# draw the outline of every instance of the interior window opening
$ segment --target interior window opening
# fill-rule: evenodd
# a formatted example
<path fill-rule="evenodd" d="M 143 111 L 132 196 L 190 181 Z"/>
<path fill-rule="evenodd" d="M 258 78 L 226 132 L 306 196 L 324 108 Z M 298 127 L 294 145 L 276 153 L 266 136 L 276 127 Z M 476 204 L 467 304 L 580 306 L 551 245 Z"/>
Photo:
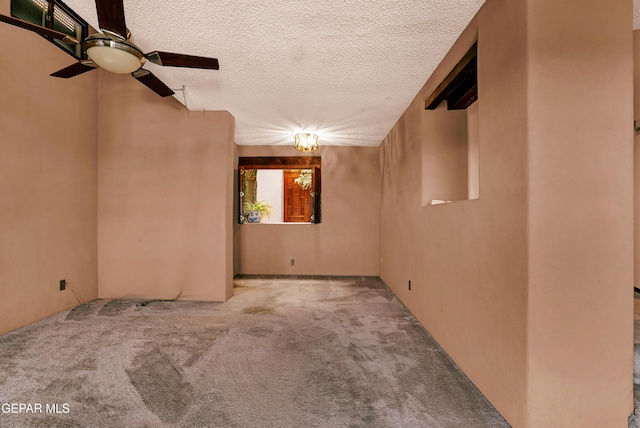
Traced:
<path fill-rule="evenodd" d="M 426 135 L 422 148 L 422 205 L 437 205 L 462 200 L 479 199 L 479 112 L 477 70 L 477 43 L 475 43 L 425 102 L 426 115 L 425 122 Z"/>
<path fill-rule="evenodd" d="M 292 223 L 320 223 L 320 157 L 292 157 L 290 158 L 240 158 L 239 162 L 240 196 L 240 207 L 239 223 L 261 223 L 265 224 Z"/>

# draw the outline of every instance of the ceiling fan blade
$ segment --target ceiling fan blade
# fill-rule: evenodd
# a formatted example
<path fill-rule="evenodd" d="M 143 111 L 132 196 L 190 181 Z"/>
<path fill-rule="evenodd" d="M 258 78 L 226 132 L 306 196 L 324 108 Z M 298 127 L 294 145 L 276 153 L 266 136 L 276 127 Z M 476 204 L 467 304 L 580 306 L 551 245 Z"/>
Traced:
<path fill-rule="evenodd" d="M 163 66 L 197 68 L 219 70 L 219 64 L 218 59 L 196 56 L 172 53 L 155 51 L 144 55 L 148 60 L 156 64 Z"/>
<path fill-rule="evenodd" d="M 64 78 L 68 78 L 73 77 L 92 70 L 98 67 L 91 59 L 86 61 L 81 61 L 60 70 L 56 72 L 50 75 L 54 77 Z"/>
<path fill-rule="evenodd" d="M 165 85 L 162 81 L 149 71 L 141 68 L 132 73 L 132 76 L 162 97 L 172 96 L 175 93 L 169 87 Z"/>
<path fill-rule="evenodd" d="M 35 24 L 16 18 L 9 16 L 4 15 L 0 15 L 0 21 L 25 29 L 35 32 L 41 35 L 46 36 L 57 39 L 69 44 L 79 44 L 78 40 L 64 33 Z"/>
<path fill-rule="evenodd" d="M 109 34 L 117 36 L 125 40 L 128 39 L 128 32 L 126 26 L 124 11 L 123 0 L 95 0 L 98 18 L 99 26 L 102 31 Z"/>

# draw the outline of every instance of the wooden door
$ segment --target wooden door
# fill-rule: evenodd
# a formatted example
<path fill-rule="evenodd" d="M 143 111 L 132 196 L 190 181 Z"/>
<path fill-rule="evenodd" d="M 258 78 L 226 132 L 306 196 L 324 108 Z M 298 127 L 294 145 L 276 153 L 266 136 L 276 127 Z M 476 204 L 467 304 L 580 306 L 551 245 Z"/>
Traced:
<path fill-rule="evenodd" d="M 311 222 L 311 187 L 305 190 L 295 182 L 296 178 L 300 175 L 300 170 L 284 170 L 284 222 Z"/>

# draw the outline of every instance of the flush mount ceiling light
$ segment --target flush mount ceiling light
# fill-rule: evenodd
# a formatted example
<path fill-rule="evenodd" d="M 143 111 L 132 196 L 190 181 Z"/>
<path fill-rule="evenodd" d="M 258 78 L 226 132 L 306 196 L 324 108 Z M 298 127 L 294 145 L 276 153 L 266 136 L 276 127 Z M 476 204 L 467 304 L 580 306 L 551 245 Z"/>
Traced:
<path fill-rule="evenodd" d="M 318 142 L 319 138 L 317 134 L 305 133 L 300 133 L 295 135 L 294 136 L 294 148 L 299 151 L 306 152 L 313 152 L 318 150 Z"/>
<path fill-rule="evenodd" d="M 129 74 L 139 69 L 145 62 L 145 58 L 141 50 L 134 44 L 126 40 L 118 41 L 113 40 L 100 34 L 89 36 L 82 46 L 91 60 L 96 63 L 99 67 L 111 72 L 119 74 Z"/>

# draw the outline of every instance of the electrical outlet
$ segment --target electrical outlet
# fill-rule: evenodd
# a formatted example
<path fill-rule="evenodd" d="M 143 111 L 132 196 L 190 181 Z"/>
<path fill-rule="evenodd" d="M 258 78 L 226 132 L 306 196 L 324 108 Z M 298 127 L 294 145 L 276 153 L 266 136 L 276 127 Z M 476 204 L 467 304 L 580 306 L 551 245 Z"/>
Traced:
<path fill-rule="evenodd" d="M 411 291 L 411 280 L 409 280 L 408 283 L 408 290 Z"/>
<path fill-rule="evenodd" d="M 291 259 L 290 260 L 290 266 L 295 266 L 295 259 L 293 258 Z"/>
<path fill-rule="evenodd" d="M 62 280 L 60 280 L 59 287 L 60 291 L 61 291 L 65 290 L 66 286 L 66 280 L 64 279 Z"/>

